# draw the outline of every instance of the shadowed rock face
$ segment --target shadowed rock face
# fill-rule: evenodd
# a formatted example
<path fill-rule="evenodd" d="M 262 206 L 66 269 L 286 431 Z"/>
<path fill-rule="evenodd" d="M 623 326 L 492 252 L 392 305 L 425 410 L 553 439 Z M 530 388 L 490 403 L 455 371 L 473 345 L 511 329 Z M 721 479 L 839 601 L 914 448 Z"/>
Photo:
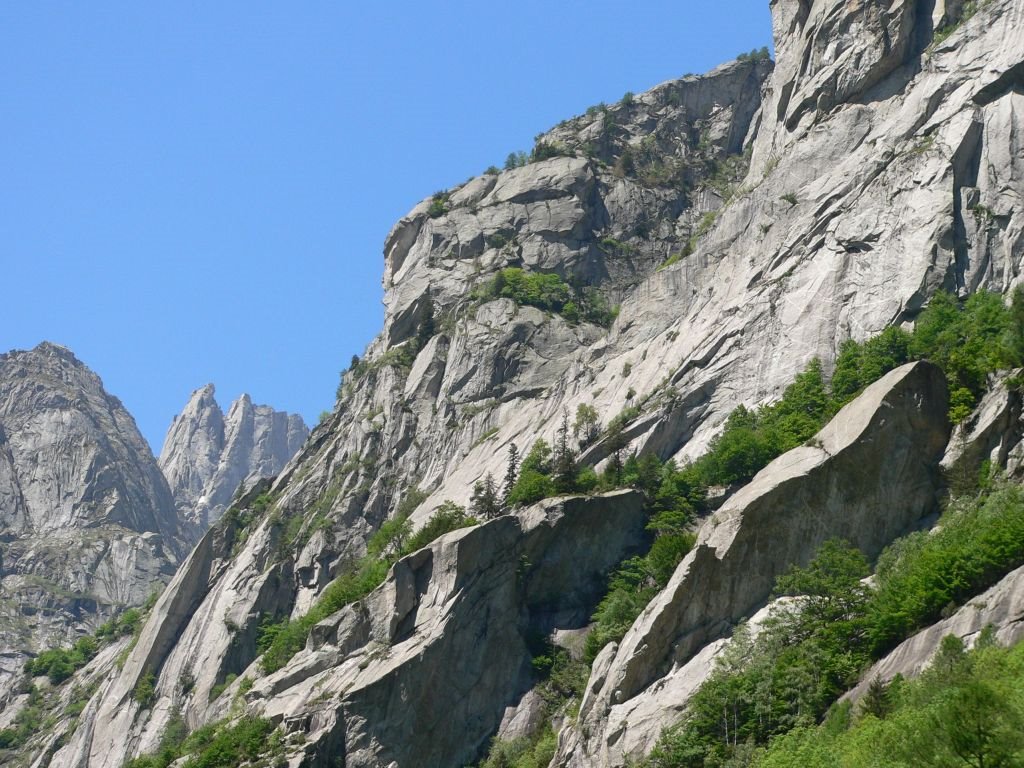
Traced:
<path fill-rule="evenodd" d="M 215 399 L 214 385 L 208 384 L 194 392 L 182 413 L 174 419 L 167 433 L 158 463 L 167 478 L 180 515 L 203 530 L 221 517 L 240 486 L 247 486 L 259 478 L 276 476 L 308 438 L 309 431 L 299 415 L 276 411 L 268 406 L 254 404 L 246 393 L 233 402 L 226 417 Z"/>
<path fill-rule="evenodd" d="M 15 351 L 0 356 L 0 582 L 3 673 L 19 672 L 25 652 L 65 644 L 107 618 L 116 606 L 138 605 L 167 581 L 193 541 L 191 530 L 180 526 L 166 482 L 133 420 L 118 400 L 105 392 L 99 379 L 63 347 L 45 342 L 31 351 Z"/>
<path fill-rule="evenodd" d="M 938 466 L 949 436 L 946 383 L 941 369 L 921 361 L 890 372 L 847 406 L 805 446 L 794 449 L 773 461 L 702 526 L 695 549 L 684 559 L 668 585 L 638 619 L 619 645 L 606 648 L 595 662 L 589 688 L 581 708 L 580 725 L 563 741 L 562 762 L 577 766 L 619 766 L 628 755 L 649 748 L 685 702 L 664 678 L 670 678 L 704 646 L 722 636 L 738 621 L 753 614 L 768 598 L 776 578 L 792 564 L 806 565 L 824 541 L 835 536 L 847 540 L 870 557 L 935 509 L 939 484 Z M 648 717 L 659 695 L 664 696 L 665 718 Z M 638 707 L 646 717 L 635 717 Z"/>

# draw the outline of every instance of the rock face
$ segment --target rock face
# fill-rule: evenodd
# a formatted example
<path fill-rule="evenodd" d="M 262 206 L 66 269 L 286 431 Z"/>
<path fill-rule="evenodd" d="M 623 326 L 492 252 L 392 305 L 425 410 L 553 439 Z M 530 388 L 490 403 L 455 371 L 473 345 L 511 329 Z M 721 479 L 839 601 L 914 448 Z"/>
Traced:
<path fill-rule="evenodd" d="M 242 536 L 230 514 L 205 536 L 120 674 L 112 672 L 54 765 L 106 765 L 153 747 L 180 696 L 180 671 L 194 670 L 194 698 L 184 702 L 192 726 L 227 715 L 229 694 L 208 704 L 204 697 L 230 674 L 254 675 L 255 637 L 262 614 L 301 616 L 341 570 L 365 550 L 367 537 L 417 488 L 427 496 L 411 515 L 417 526 L 446 498 L 463 504 L 486 472 L 501 478 L 510 444 L 525 453 L 538 437 L 552 441 L 563 415 L 588 404 L 605 424 L 621 414 L 627 448 L 685 461 L 702 453 L 733 407 L 770 402 L 814 356 L 828 369 L 841 342 L 913 320 L 936 289 L 1008 291 L 1019 282 L 1024 254 L 1024 137 L 1024 0 L 993 0 L 979 4 L 774 0 L 772 10 L 777 62 L 740 60 L 571 119 L 540 137 L 534 163 L 477 178 L 415 207 L 386 237 L 384 258 L 385 322 L 381 333 L 344 377 L 335 409 L 267 489 L 274 505 Z M 560 738 L 562 764 L 609 763 L 647 743 L 666 716 L 660 704 L 685 700 L 689 678 L 681 665 L 707 663 L 721 629 L 756 606 L 779 567 L 806 558 L 815 541 L 844 533 L 872 551 L 921 512 L 933 486 L 926 459 L 941 449 L 933 402 L 874 391 L 877 412 L 849 415 L 851 433 L 825 433 L 821 447 L 806 446 L 724 505 L 693 555 L 621 644 L 603 655 L 588 686 L 587 735 L 566 730 Z M 362 632 L 380 633 L 396 603 L 377 596 L 379 615 L 338 617 L 288 668 L 254 684 L 247 706 L 288 720 L 307 710 L 314 743 L 348 751 L 353 761 L 391 760 L 390 712 L 375 732 L 361 715 L 395 696 L 382 653 L 362 673 L 345 659 L 365 646 Z M 579 302 L 618 308 L 609 327 L 488 294 L 489 280 L 507 266 L 559 276 Z M 886 392 L 941 396 L 934 372 L 921 365 L 886 381 Z M 1015 406 L 1008 395 L 979 434 L 976 455 L 994 450 Z M 157 673 L 158 696 L 151 710 L 137 712 L 128 694 L 146 668 Z M 316 675 L 353 685 L 348 689 L 317 710 L 304 685 Z M 600 467 L 613 446 L 600 436 L 581 445 L 583 462 Z M 782 528 L 771 512 L 791 497 L 813 506 L 795 512 L 794 529 Z M 498 727 L 497 705 L 467 731 L 466 755 L 486 727 Z M 853 483 L 837 466 L 847 467 L 867 490 L 862 501 L 852 497 Z M 868 445 L 858 436 L 876 433 L 898 439 L 891 464 L 887 437 Z M 761 565 L 738 572 L 733 560 L 742 551 Z M 918 418 L 925 437 L 907 442 L 905 429 Z M 723 599 L 712 605 L 693 592 L 698 583 Z M 869 523 L 884 498 L 893 501 L 892 514 Z M 462 617 L 439 580 L 437 599 Z M 769 543 L 742 523 L 762 519 Z M 419 684 L 403 654 L 396 672 Z M 25 515 L 12 501 L 10 519 Z"/>
<path fill-rule="evenodd" d="M 308 437 L 309 432 L 300 415 L 281 412 L 264 405 L 254 405 L 248 395 L 244 394 L 233 402 L 226 417 L 215 399 L 214 385 L 208 384 L 194 392 L 182 413 L 175 417 L 167 433 L 158 462 L 166 477 L 180 515 L 202 529 L 216 521 L 226 510 L 239 486 L 249 485 L 258 478 L 275 476 L 295 454 Z"/>
<path fill-rule="evenodd" d="M 167 582 L 191 544 L 192 532 L 179 523 L 167 484 L 133 420 L 118 400 L 105 392 L 99 379 L 63 347 L 44 342 L 31 351 L 15 351 L 0 356 L 0 624 L 4 629 L 1 648 L 0 690 L 7 690 L 11 675 L 21 671 L 26 652 L 67 644 L 105 619 L 118 607 L 138 605 Z"/>
<path fill-rule="evenodd" d="M 564 733 L 559 764 L 578 766 L 613 766 L 647 752 L 687 700 L 679 686 L 693 691 L 693 671 L 684 667 L 702 647 L 726 634 L 735 623 L 753 614 L 768 599 L 776 578 L 792 564 L 807 565 L 825 539 L 842 537 L 871 557 L 935 508 L 939 479 L 937 469 L 949 435 L 946 386 L 943 371 L 928 363 L 913 363 L 888 373 L 842 410 L 814 439 L 774 460 L 709 519 L 701 529 L 696 546 L 682 562 L 670 582 L 641 615 L 619 645 L 608 646 L 596 660 L 576 730 Z M 661 710 L 661 717 L 650 717 L 651 710 Z M 636 717 L 639 708 L 647 717 Z"/>
<path fill-rule="evenodd" d="M 603 590 L 605 574 L 622 558 L 638 550 L 648 537 L 642 497 L 632 490 L 597 497 L 551 500 L 510 516 L 448 534 L 396 563 L 384 584 L 364 599 L 318 623 L 305 649 L 282 669 L 258 681 L 244 696 L 251 710 L 287 724 L 287 730 L 305 734 L 294 763 L 311 766 L 462 765 L 476 758 L 500 724 L 505 707 L 516 702 L 532 685 L 528 638 L 586 624 Z M 226 604 L 217 566 L 231 542 L 210 531 L 158 603 L 122 673 L 106 683 L 90 705 L 90 729 L 80 729 L 54 757 L 53 765 L 120 766 L 123 756 L 154 749 L 172 708 L 178 708 L 190 723 L 223 712 L 239 684 L 210 703 L 210 641 L 231 645 L 231 633 L 222 629 L 215 639 L 209 633 L 210 624 L 225 625 L 225 614 L 240 620 L 261 609 L 259 593 L 233 594 L 236 604 Z M 145 719 L 131 694 L 140 676 L 159 669 L 161 704 Z M 184 692 L 178 681 L 194 671 L 195 686 Z M 256 543 L 268 532 L 265 524 L 251 538 Z M 258 668 L 252 664 L 242 676 L 258 677 Z"/>

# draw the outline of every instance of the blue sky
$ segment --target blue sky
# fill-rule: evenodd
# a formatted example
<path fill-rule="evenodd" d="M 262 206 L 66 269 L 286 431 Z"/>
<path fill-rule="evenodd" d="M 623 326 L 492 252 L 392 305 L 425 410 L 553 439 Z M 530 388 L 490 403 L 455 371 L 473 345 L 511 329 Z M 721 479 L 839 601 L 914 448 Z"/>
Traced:
<path fill-rule="evenodd" d="M 223 408 L 242 392 L 315 422 L 321 410 L 332 408 L 338 373 L 382 325 L 382 243 L 393 222 L 422 198 L 502 162 L 509 150 L 530 149 L 535 134 L 599 101 L 611 101 L 689 72 L 699 73 L 771 40 L 767 0 L 588 2 L 300 2 L 41 2 L 0 4 L 0 352 L 49 340 L 68 345 L 128 407 L 155 451 L 192 390 L 212 380 Z"/>

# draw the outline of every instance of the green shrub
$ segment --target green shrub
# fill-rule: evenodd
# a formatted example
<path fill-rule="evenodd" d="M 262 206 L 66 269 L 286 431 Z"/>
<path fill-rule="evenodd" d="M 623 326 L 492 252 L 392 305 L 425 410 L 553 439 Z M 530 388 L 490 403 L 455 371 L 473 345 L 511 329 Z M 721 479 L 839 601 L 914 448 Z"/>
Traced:
<path fill-rule="evenodd" d="M 771 56 L 769 49 L 765 46 L 760 48 L 751 50 L 749 53 L 741 53 L 736 58 L 737 61 L 754 61 L 769 60 Z"/>
<path fill-rule="evenodd" d="M 577 292 L 554 273 L 532 273 L 519 268 L 511 267 L 500 270 L 491 280 L 474 290 L 474 297 L 484 301 L 496 298 L 509 298 L 521 305 L 533 306 L 543 310 L 561 314 L 570 322 L 577 322 L 581 320 L 606 327 L 611 324 L 617 315 L 617 310 L 610 308 L 601 293 L 590 286 Z"/>
<path fill-rule="evenodd" d="M 962 500 L 951 506 L 933 532 L 914 534 L 898 542 L 883 555 L 878 564 L 878 590 L 872 602 L 872 626 L 870 634 L 875 655 L 880 655 L 914 631 L 938 619 L 947 606 L 958 605 L 992 585 L 1006 573 L 1024 563 L 1024 489 L 1006 484 L 980 499 Z"/>
<path fill-rule="evenodd" d="M 572 152 L 562 144 L 539 141 L 535 144 L 531 154 L 530 162 L 536 162 L 541 161 L 555 157 L 568 156 L 572 156 Z"/>
<path fill-rule="evenodd" d="M 141 676 L 136 685 L 133 692 L 133 697 L 140 705 L 144 709 L 150 707 L 155 700 L 156 695 L 155 684 L 155 675 L 151 672 L 147 672 Z"/>
<path fill-rule="evenodd" d="M 958 638 L 945 637 L 935 663 L 915 681 L 896 680 L 880 686 L 889 704 L 878 715 L 865 708 L 854 716 L 849 707 L 841 708 L 821 726 L 797 728 L 774 740 L 753 764 L 767 768 L 831 768 L 836 765 L 937 766 L 972 765 L 999 766 L 1019 765 L 1024 755 L 1024 703 L 1020 694 L 1024 687 L 1024 643 L 1007 650 L 984 641 L 967 653 Z"/>
<path fill-rule="evenodd" d="M 442 216 L 448 212 L 450 205 L 450 194 L 445 191 L 435 193 L 432 197 L 428 210 L 428 216 L 435 218 Z"/>

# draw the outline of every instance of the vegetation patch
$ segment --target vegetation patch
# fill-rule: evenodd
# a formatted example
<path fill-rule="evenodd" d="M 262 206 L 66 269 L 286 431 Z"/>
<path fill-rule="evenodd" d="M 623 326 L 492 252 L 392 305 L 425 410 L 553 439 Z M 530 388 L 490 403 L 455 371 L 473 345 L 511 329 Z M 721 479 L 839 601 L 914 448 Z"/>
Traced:
<path fill-rule="evenodd" d="M 368 553 L 342 572 L 322 593 L 317 601 L 305 615 L 293 620 L 276 621 L 265 616 L 257 631 L 256 646 L 262 654 L 261 666 L 268 673 L 281 669 L 297 653 L 305 647 L 307 637 L 313 626 L 342 608 L 365 597 L 383 582 L 392 564 L 402 556 L 425 546 L 441 535 L 455 529 L 476 524 L 476 520 L 466 515 L 464 509 L 448 501 L 437 509 L 421 530 L 413 533 L 408 515 L 412 510 L 405 511 L 400 504 L 398 515 L 381 526 L 368 543 Z M 423 502 L 423 494 L 414 488 L 413 498 L 419 498 L 412 508 Z"/>
<path fill-rule="evenodd" d="M 554 273 L 532 273 L 519 268 L 511 267 L 500 270 L 493 278 L 474 290 L 473 294 L 476 299 L 484 301 L 500 298 L 508 298 L 520 305 L 532 306 L 542 310 L 560 314 L 571 323 L 583 321 L 606 327 L 610 326 L 617 314 L 617 310 L 609 307 L 602 295 L 593 288 L 574 289 Z"/>
<path fill-rule="evenodd" d="M 139 757 L 125 763 L 125 768 L 166 768 L 177 761 L 184 759 L 183 768 L 231 768 L 242 765 L 258 768 L 276 766 L 284 753 L 284 742 L 282 734 L 270 720 L 253 716 L 246 716 L 233 721 L 223 721 L 202 727 L 189 734 L 180 714 L 176 714 L 171 720 L 162 737 L 160 746 L 156 753 Z"/>

